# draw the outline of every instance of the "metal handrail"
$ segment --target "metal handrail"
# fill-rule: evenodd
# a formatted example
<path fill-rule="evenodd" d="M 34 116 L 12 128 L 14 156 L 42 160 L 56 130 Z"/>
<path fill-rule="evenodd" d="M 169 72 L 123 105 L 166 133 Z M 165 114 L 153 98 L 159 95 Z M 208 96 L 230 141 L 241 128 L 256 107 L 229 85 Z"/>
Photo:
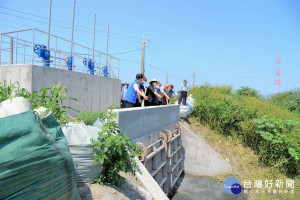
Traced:
<path fill-rule="evenodd" d="M 79 71 L 87 73 L 89 72 L 87 66 L 83 65 L 81 59 L 87 58 L 88 60 L 93 58 L 90 54 L 94 53 L 98 55 L 97 58 L 99 57 L 99 63 L 95 59 L 93 60 L 95 67 L 95 75 L 102 75 L 101 67 L 104 66 L 102 61 L 103 57 L 101 56 L 106 56 L 106 54 L 102 52 L 85 46 L 73 41 L 74 51 L 73 55 L 70 55 L 70 52 L 62 50 L 57 48 L 57 41 L 66 42 L 72 44 L 72 42 L 59 36 L 52 34 L 46 32 L 35 28 L 29 28 L 31 29 L 26 29 L 8 32 L 0 33 L 0 64 L 19 64 L 21 63 L 26 64 L 43 63 L 43 60 L 37 60 L 33 48 L 36 43 L 36 34 L 39 33 L 49 35 L 49 37 L 54 37 L 55 43 L 54 47 L 50 45 L 47 49 L 54 54 L 53 61 L 50 65 L 55 68 L 59 67 L 60 68 L 62 67 L 61 62 L 62 58 L 59 57 L 62 55 L 68 55 L 73 57 L 73 63 L 78 63 L 74 65 L 79 67 L 74 69 L 74 71 Z M 120 68 L 120 59 L 117 58 L 108 54 L 109 60 L 108 64 L 109 72 L 109 76 L 113 78 L 119 78 Z M 22 37 L 17 33 L 25 32 L 28 31 L 32 31 L 32 39 L 27 40 Z M 79 52 L 87 51 L 87 53 L 80 53 L 82 55 L 75 51 L 76 47 L 82 48 Z M 9 61 L 9 55 L 1 55 L 5 52 L 11 52 Z M 9 42 L 5 42 L 4 39 L 9 39 Z M 26 57 L 31 57 L 31 60 L 27 60 Z M 28 52 L 31 47 L 30 55 Z M 16 33 L 16 36 L 11 35 Z M 20 55 L 22 59 L 18 58 Z M 114 62 L 114 65 L 111 63 Z M 7 61 L 3 60 L 7 59 Z"/>

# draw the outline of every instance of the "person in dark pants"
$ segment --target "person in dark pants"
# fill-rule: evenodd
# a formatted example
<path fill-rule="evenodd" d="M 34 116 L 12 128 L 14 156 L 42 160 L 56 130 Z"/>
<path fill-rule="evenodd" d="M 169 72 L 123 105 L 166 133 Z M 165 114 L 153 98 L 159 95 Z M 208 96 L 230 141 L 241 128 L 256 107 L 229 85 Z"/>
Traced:
<path fill-rule="evenodd" d="M 145 106 L 150 106 L 157 105 L 157 102 L 156 104 L 155 99 L 156 97 L 159 101 L 161 97 L 158 93 L 157 93 L 155 89 L 157 82 L 157 81 L 158 80 L 154 79 L 149 82 L 149 87 L 147 88 L 146 95 L 148 98 L 149 99 L 145 101 Z"/>
<path fill-rule="evenodd" d="M 154 100 L 153 101 L 154 105 L 162 105 L 162 96 L 161 87 L 161 83 L 158 81 L 156 84 L 156 85 L 155 89 L 156 93 L 160 95 L 160 100 L 155 96 Z"/>
<path fill-rule="evenodd" d="M 147 81 L 147 79 L 145 75 L 144 74 L 140 74 L 144 76 L 143 77 L 141 84 L 140 82 L 140 91 L 144 94 L 145 94 L 145 90 L 144 85 Z M 138 94 L 137 99 L 135 103 L 134 107 L 140 107 L 142 106 L 143 96 L 139 95 Z"/>
<path fill-rule="evenodd" d="M 169 84 L 165 84 L 164 87 L 161 87 L 161 91 L 162 95 L 161 94 L 162 100 L 162 105 L 169 105 L 169 101 L 170 97 L 168 96 L 169 92 L 168 87 L 169 89 Z"/>
<path fill-rule="evenodd" d="M 129 108 L 134 107 L 135 103 L 137 99 L 138 94 L 139 95 L 143 96 L 146 101 L 148 98 L 144 93 L 140 91 L 140 83 L 141 83 L 143 78 L 143 74 L 137 74 L 136 76 L 136 80 L 133 81 L 128 88 L 124 99 L 124 103 L 122 104 L 122 108 Z"/>
<path fill-rule="evenodd" d="M 190 88 L 189 85 L 188 85 L 186 80 L 184 80 L 180 87 L 180 95 L 178 101 L 179 106 L 181 103 L 182 101 L 184 106 L 185 104 L 186 106 L 186 102 L 187 94 Z"/>

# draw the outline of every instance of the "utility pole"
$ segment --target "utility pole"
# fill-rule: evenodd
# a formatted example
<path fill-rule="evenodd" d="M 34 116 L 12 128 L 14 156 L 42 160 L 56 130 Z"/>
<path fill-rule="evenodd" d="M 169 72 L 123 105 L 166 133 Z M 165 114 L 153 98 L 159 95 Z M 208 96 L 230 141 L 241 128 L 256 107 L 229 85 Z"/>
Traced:
<path fill-rule="evenodd" d="M 143 34 L 143 41 L 138 43 L 143 44 L 142 61 L 141 59 L 141 73 L 145 73 L 145 51 L 146 43 L 149 43 L 150 41 L 151 40 L 146 40 L 146 34 Z"/>
<path fill-rule="evenodd" d="M 108 68 L 108 51 L 109 37 L 109 24 L 108 22 L 107 29 L 107 40 L 106 53 L 106 65 Z"/>
<path fill-rule="evenodd" d="M 195 70 L 194 68 L 193 75 L 193 87 L 195 87 Z"/>
<path fill-rule="evenodd" d="M 51 16 L 52 4 L 52 0 L 49 0 L 49 8 L 48 23 L 48 36 L 47 45 L 48 51 L 50 48 L 50 32 L 51 20 Z"/>
<path fill-rule="evenodd" d="M 168 84 L 168 72 L 166 75 L 166 84 Z"/>
<path fill-rule="evenodd" d="M 73 11 L 72 24 L 71 39 L 71 53 L 72 63 L 71 70 L 73 70 L 74 63 L 73 50 L 73 40 L 74 26 L 75 11 L 75 8 L 76 0 L 73 0 Z"/>
<path fill-rule="evenodd" d="M 93 46 L 92 59 L 94 63 L 94 56 L 95 42 L 95 33 L 96 19 L 96 14 L 94 14 L 94 24 L 93 37 Z"/>

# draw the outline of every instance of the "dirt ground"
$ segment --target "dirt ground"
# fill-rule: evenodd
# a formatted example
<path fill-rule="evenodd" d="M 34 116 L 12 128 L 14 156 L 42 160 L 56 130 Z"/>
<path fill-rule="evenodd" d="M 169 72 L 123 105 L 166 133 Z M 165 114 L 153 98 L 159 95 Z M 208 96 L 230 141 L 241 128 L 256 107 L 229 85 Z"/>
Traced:
<path fill-rule="evenodd" d="M 142 184 L 137 178 L 130 174 L 121 173 L 121 177 L 122 176 L 126 179 L 126 183 L 119 187 L 111 185 L 112 184 L 106 184 L 102 186 L 98 184 L 94 184 L 87 186 L 80 186 L 79 188 L 80 196 L 82 200 L 152 200 L 154 199 L 150 193 L 146 190 Z"/>

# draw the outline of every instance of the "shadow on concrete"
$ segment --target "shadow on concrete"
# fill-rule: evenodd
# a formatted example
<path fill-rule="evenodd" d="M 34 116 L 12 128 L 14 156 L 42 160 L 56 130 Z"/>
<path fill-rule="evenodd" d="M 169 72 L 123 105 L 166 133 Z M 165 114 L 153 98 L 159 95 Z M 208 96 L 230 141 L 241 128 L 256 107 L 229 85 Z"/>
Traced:
<path fill-rule="evenodd" d="M 189 120 L 189 116 L 188 118 L 183 118 L 179 120 L 182 121 L 183 121 L 190 125 L 191 125 L 191 121 Z"/>
<path fill-rule="evenodd" d="M 102 187 L 100 184 L 86 185 L 80 185 L 80 187 L 78 187 L 81 199 L 84 200 L 102 199 L 103 198 L 103 194 L 108 194 L 111 196 L 106 196 L 105 200 L 106 199 L 117 199 L 124 195 L 126 197 L 131 200 L 140 199 L 140 200 L 145 199 L 145 197 L 141 195 L 141 194 L 136 187 L 134 187 L 131 183 L 126 180 L 124 184 L 120 186 L 115 186 L 111 184 L 104 184 Z M 121 193 L 123 195 L 121 195 L 117 193 Z"/>
<path fill-rule="evenodd" d="M 88 185 L 84 184 L 79 186 L 78 187 L 78 188 L 81 200 L 93 200 L 92 195 L 92 193 Z"/>
<path fill-rule="evenodd" d="M 183 171 L 177 181 L 173 188 L 168 195 L 168 198 L 171 200 L 172 200 L 174 196 L 175 196 L 178 191 L 178 190 L 180 187 L 185 175 L 184 172 L 185 171 Z"/>

